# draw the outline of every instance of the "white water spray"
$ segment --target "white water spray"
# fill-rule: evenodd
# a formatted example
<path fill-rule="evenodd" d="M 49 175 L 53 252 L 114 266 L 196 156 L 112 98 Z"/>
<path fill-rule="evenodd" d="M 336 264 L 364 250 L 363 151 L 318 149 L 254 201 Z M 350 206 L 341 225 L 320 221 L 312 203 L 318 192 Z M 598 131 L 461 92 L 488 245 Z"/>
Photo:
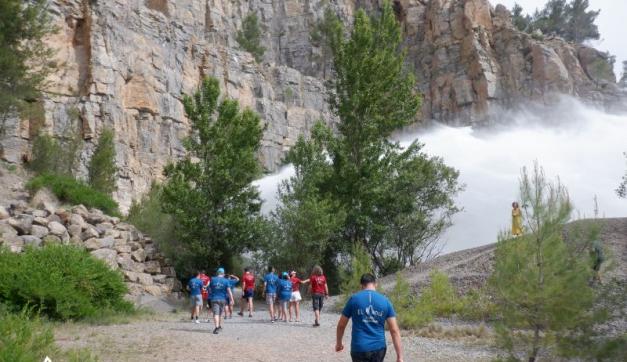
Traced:
<path fill-rule="evenodd" d="M 598 200 L 600 217 L 627 217 L 627 200 L 619 199 L 614 191 L 627 167 L 623 154 L 627 149 L 627 115 L 611 115 L 583 105 L 575 100 L 566 98 L 552 107 L 530 107 L 525 111 L 503 113 L 503 123 L 511 126 L 488 130 L 474 130 L 469 127 L 457 128 L 438 126 L 413 133 L 402 134 L 397 138 L 404 146 L 416 139 L 425 144 L 424 151 L 428 154 L 442 157 L 447 164 L 460 170 L 460 180 L 467 187 L 457 198 L 457 204 L 465 209 L 453 217 L 453 226 L 446 231 L 441 240 L 446 243 L 443 252 L 449 252 L 482 245 L 494 242 L 499 231 L 510 227 L 511 202 L 518 199 L 518 183 L 522 166 L 531 166 L 536 159 L 550 178 L 560 177 L 561 182 L 567 187 L 575 207 L 574 217 L 592 217 L 594 213 L 594 197 Z M 280 181 L 293 175 L 293 168 L 285 167 L 280 172 L 266 177 L 256 182 L 265 201 L 263 210 L 267 213 L 275 207 L 277 186 Z"/>

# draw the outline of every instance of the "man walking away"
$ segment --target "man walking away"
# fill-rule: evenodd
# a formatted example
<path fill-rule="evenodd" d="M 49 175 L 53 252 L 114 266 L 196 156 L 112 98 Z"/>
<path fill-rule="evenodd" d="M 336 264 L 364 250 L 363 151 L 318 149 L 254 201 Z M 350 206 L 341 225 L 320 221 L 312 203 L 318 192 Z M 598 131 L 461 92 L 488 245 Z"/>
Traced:
<path fill-rule="evenodd" d="M 341 352 L 344 348 L 342 340 L 348 321 L 352 318 L 353 322 L 351 340 L 351 357 L 353 362 L 383 362 L 386 354 L 385 325 L 387 321 L 397 357 L 396 362 L 403 362 L 400 331 L 395 316 L 395 312 L 391 303 L 386 297 L 376 291 L 376 278 L 371 274 L 364 274 L 361 278 L 361 284 L 362 290 L 351 297 L 344 308 L 337 326 L 336 352 Z"/>
<path fill-rule="evenodd" d="M 230 282 L 224 276 L 224 268 L 218 268 L 216 275 L 210 282 L 212 309 L 215 327 L 213 334 L 218 334 L 221 329 L 222 329 L 221 320 L 227 298 L 232 300 L 232 295 L 230 290 L 228 287 Z"/>
<path fill-rule="evenodd" d="M 229 282 L 228 289 L 230 290 L 231 294 L 231 299 L 227 298 L 225 308 L 225 319 L 232 319 L 233 308 L 234 306 L 233 288 L 236 286 L 240 279 L 237 276 L 233 275 L 229 275 L 225 277 Z"/>
<path fill-rule="evenodd" d="M 209 316 L 211 307 L 209 299 L 209 292 L 208 290 L 211 279 L 208 275 L 207 277 L 205 270 L 202 270 L 200 276 L 199 274 L 199 279 L 203 282 L 202 295 L 203 304 L 201 308 L 202 311 L 203 307 L 206 311 L 206 316 L 207 322 L 210 322 Z"/>
<path fill-rule="evenodd" d="M 274 306 L 276 299 L 277 295 L 278 277 L 275 273 L 275 267 L 268 267 L 268 273 L 264 278 L 264 287 L 263 296 L 266 300 L 268 307 L 270 317 L 273 324 L 276 321 L 275 316 Z"/>
<path fill-rule="evenodd" d="M 202 273 L 199 271 L 195 274 L 197 275 L 188 281 L 187 290 L 190 291 L 191 309 L 191 318 L 192 322 L 196 323 L 200 323 L 198 320 L 200 309 L 203 303 L 202 296 L 203 283 L 200 277 Z"/>
<path fill-rule="evenodd" d="M 254 296 L 255 282 L 255 278 L 253 274 L 249 268 L 245 268 L 243 277 L 242 278 L 242 295 L 240 312 L 238 314 L 243 317 L 244 313 L 244 308 L 247 303 L 248 309 L 248 316 L 251 317 L 254 310 L 253 300 Z"/>
<path fill-rule="evenodd" d="M 328 288 L 327 281 L 322 269 L 320 266 L 315 266 L 309 279 L 311 283 L 312 303 L 315 316 L 315 321 L 313 325 L 315 327 L 319 327 L 320 315 L 324 303 L 324 299 L 328 298 L 329 293 Z"/>

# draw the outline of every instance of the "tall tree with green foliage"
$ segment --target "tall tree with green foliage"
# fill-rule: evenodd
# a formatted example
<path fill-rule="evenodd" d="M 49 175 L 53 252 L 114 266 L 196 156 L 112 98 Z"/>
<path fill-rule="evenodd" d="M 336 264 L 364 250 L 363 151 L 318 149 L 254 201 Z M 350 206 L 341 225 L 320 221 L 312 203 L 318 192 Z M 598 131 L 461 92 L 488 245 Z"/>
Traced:
<path fill-rule="evenodd" d="M 257 62 L 261 62 L 265 49 L 264 47 L 260 45 L 261 39 L 261 32 L 257 14 L 252 12 L 245 17 L 242 23 L 242 29 L 237 32 L 236 39 L 240 46 L 245 50 L 252 54 Z"/>
<path fill-rule="evenodd" d="M 510 358 L 517 360 L 514 351 L 524 348 L 529 362 L 536 361 L 543 349 L 555 347 L 555 342 L 573 330 L 590 321 L 589 313 L 592 309 L 595 301 L 595 291 L 590 285 L 592 270 L 588 254 L 576 246 L 585 245 L 593 240 L 569 240 L 568 245 L 563 238 L 564 225 L 570 220 L 572 208 L 566 188 L 559 181 L 552 183 L 546 179 L 543 169 L 536 164 L 531 172 L 523 169 L 520 184 L 520 197 L 526 216 L 526 234 L 516 238 L 502 238 L 497 245 L 495 269 L 490 281 L 501 323 L 497 329 L 499 345 L 510 352 Z M 593 237 L 587 233 L 580 233 L 575 237 Z"/>
<path fill-rule="evenodd" d="M 599 39 L 600 35 L 595 21 L 601 11 L 589 10 L 589 0 L 571 0 L 569 4 L 566 0 L 549 0 L 541 10 L 536 10 L 532 16 L 523 14 L 523 10 L 521 6 L 516 3 L 512 9 L 512 19 L 515 26 L 521 31 L 532 32 L 538 30 L 544 34 L 555 35 L 559 36 L 569 41 L 577 43 L 581 43 L 591 39 Z"/>
<path fill-rule="evenodd" d="M 174 255 L 179 272 L 188 274 L 198 268 L 214 268 L 220 265 L 230 268 L 234 257 L 258 242 L 261 228 L 259 194 L 257 188 L 250 183 L 260 175 L 261 167 L 256 157 L 263 131 L 259 116 L 249 109 L 241 110 L 237 101 L 229 99 L 218 102 L 220 91 L 218 79 L 208 78 L 202 82 L 199 90 L 192 96 L 185 96 L 183 103 L 192 126 L 192 135 L 184 142 L 188 154 L 186 158 L 164 168 L 167 179 L 162 191 L 163 210 L 174 217 L 175 234 L 179 243 Z"/>
<path fill-rule="evenodd" d="M 440 159 L 427 157 L 421 150 L 422 145 L 416 142 L 403 149 L 398 143 L 389 140 L 392 132 L 415 121 L 420 105 L 420 99 L 415 90 L 415 78 L 404 68 L 404 52 L 400 50 L 402 41 L 401 31 L 390 3 L 385 1 L 378 16 L 370 17 L 362 10 L 356 13 L 353 28 L 347 38 L 340 22 L 331 22 L 327 29 L 329 42 L 333 57 L 334 75 L 331 79 L 329 104 L 340 121 L 335 132 L 328 130 L 314 132 L 310 141 L 297 144 L 293 149 L 294 154 L 317 154 L 315 186 L 312 190 L 325 200 L 332 200 L 333 213 L 343 219 L 339 231 L 330 235 L 328 255 L 349 254 L 358 245 L 368 252 L 378 271 L 391 272 L 406 264 L 418 262 L 417 250 L 434 239 L 448 225 L 450 216 L 457 210 L 451 198 L 460 188 L 457 182 L 458 171 L 446 166 Z M 305 163 L 301 158 L 290 159 L 298 170 Z M 400 257 L 400 263 L 394 258 L 389 258 L 390 250 Z M 295 192 L 293 196 L 300 204 L 305 200 Z M 318 124 L 319 129 L 327 128 L 322 124 Z"/>
<path fill-rule="evenodd" d="M 627 170 L 622 178 L 622 181 L 616 191 L 619 197 L 623 198 L 627 198 Z M 627 151 L 625 154 L 624 152 L 624 154 L 627 159 Z"/>
<path fill-rule="evenodd" d="M 333 34 L 335 29 L 339 26 L 341 27 L 341 21 L 335 12 L 329 6 L 325 10 L 323 18 L 315 24 L 310 34 L 310 39 L 313 45 L 320 47 L 321 53 L 319 60 L 321 63 L 323 74 L 323 78 L 327 79 L 327 66 L 332 55 L 332 50 L 330 45 L 331 41 L 331 37 Z"/>
<path fill-rule="evenodd" d="M 115 160 L 115 155 L 114 132 L 110 129 L 106 128 L 102 132 L 88 166 L 89 184 L 96 190 L 109 195 L 116 190 L 115 179 L 117 171 L 117 166 Z"/>
<path fill-rule="evenodd" d="M 55 66 L 50 61 L 52 54 L 51 49 L 47 47 L 43 40 L 46 35 L 54 31 L 47 10 L 47 1 L 43 0 L 24 1 L 20 0 L 0 0 L 0 130 L 2 130 L 7 116 L 12 112 L 26 110 L 30 104 L 37 100 L 45 84 L 46 77 Z"/>

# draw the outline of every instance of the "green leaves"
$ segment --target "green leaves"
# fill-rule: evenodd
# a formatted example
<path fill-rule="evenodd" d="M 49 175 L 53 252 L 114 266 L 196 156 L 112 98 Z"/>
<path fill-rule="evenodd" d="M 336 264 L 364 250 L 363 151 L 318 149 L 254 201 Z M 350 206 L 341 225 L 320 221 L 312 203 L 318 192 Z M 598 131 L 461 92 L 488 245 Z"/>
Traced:
<path fill-rule="evenodd" d="M 184 107 L 192 125 L 192 133 L 185 143 L 188 154 L 187 158 L 165 168 L 164 172 L 167 177 L 161 196 L 163 210 L 174 218 L 175 233 L 178 241 L 171 252 L 180 273 L 189 273 L 198 268 L 208 268 L 222 265 L 229 268 L 232 258 L 259 241 L 262 220 L 259 215 L 260 203 L 258 192 L 251 182 L 260 175 L 261 168 L 256 157 L 263 131 L 258 115 L 248 109 L 241 110 L 237 101 L 228 99 L 218 102 L 220 92 L 218 80 L 214 78 L 206 78 L 202 83 L 199 90 L 192 96 L 184 96 Z"/>
<path fill-rule="evenodd" d="M 245 17 L 242 23 L 242 29 L 237 32 L 236 40 L 243 49 L 251 53 L 257 62 L 261 62 L 265 49 L 264 47 L 260 45 L 261 35 L 261 31 L 258 22 L 258 18 L 256 13 L 251 13 Z"/>
<path fill-rule="evenodd" d="M 115 183 L 117 168 L 115 161 L 115 155 L 114 134 L 111 129 L 104 129 L 101 134 L 89 164 L 88 166 L 89 180 L 89 184 L 96 190 L 105 194 L 110 195 L 115 191 L 116 187 Z"/>

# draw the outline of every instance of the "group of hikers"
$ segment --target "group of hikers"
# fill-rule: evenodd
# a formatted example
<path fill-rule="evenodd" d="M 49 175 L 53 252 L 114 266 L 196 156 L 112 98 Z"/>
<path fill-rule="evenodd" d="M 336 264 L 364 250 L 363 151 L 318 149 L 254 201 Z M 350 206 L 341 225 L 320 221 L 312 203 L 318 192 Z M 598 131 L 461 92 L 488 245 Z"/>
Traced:
<path fill-rule="evenodd" d="M 335 349 L 338 353 L 344 350 L 343 336 L 349 320 L 353 320 L 351 346 L 351 357 L 353 362 L 379 362 L 384 360 L 386 354 L 385 325 L 387 323 L 396 353 L 398 362 L 403 361 L 400 331 L 396 319 L 394 308 L 388 298 L 376 291 L 376 278 L 371 274 L 363 274 L 361 278 L 361 291 L 352 295 L 344 307 L 337 325 L 337 337 Z M 200 323 L 199 316 L 203 308 L 212 312 L 214 325 L 213 334 L 219 334 L 222 329 L 222 320 L 232 318 L 235 303 L 233 289 L 241 281 L 242 295 L 239 314 L 242 318 L 247 310 L 249 319 L 253 316 L 256 279 L 251 268 L 246 268 L 241 278 L 231 274 L 226 274 L 224 268 L 220 267 L 212 278 L 203 271 L 198 271 L 195 276 L 189 280 L 187 288 L 190 292 L 192 305 L 191 317 L 192 323 Z M 329 296 L 327 280 L 320 266 L 315 266 L 308 279 L 301 280 L 295 271 L 276 273 L 275 267 L 269 267 L 267 273 L 263 278 L 263 290 L 261 294 L 268 306 L 270 322 L 300 322 L 301 285 L 309 284 L 315 318 L 314 327 L 320 327 L 320 314 L 325 301 Z M 278 312 L 275 307 L 278 302 Z"/>

